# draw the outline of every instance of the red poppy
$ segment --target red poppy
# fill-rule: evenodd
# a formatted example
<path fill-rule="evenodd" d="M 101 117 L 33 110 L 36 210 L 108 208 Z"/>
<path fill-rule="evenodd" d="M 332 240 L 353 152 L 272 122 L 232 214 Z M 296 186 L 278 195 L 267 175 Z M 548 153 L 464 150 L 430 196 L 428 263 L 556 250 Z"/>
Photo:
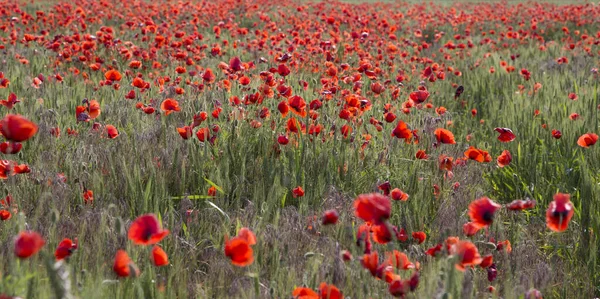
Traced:
<path fill-rule="evenodd" d="M 370 194 L 362 194 L 358 196 L 354 202 L 355 215 L 365 221 L 375 223 L 379 223 L 389 218 L 391 214 L 391 203 L 388 197 L 378 193 L 372 193 Z"/>
<path fill-rule="evenodd" d="M 284 101 L 281 101 L 278 105 L 278 110 L 281 114 L 283 118 L 284 117 L 289 113 L 289 108 L 288 104 Z"/>
<path fill-rule="evenodd" d="M 495 212 L 502 207 L 490 199 L 486 197 L 482 197 L 470 203 L 469 208 L 469 215 L 471 220 L 473 224 L 481 228 L 492 224 Z"/>
<path fill-rule="evenodd" d="M 406 254 L 397 250 L 393 250 L 392 252 L 387 254 L 387 260 L 389 264 L 396 268 L 400 270 L 405 270 L 414 269 L 415 265 L 411 262 Z"/>
<path fill-rule="evenodd" d="M 482 258 L 482 262 L 478 265 L 483 268 L 487 268 L 491 266 L 493 263 L 493 257 L 491 254 Z"/>
<path fill-rule="evenodd" d="M 86 190 L 88 189 L 84 190 L 83 195 L 84 202 L 87 204 L 91 204 L 93 202 L 94 198 L 93 191 L 91 190 Z"/>
<path fill-rule="evenodd" d="M 337 211 L 335 210 L 328 210 L 324 212 L 321 223 L 324 225 L 331 225 L 336 224 L 339 218 L 339 215 Z"/>
<path fill-rule="evenodd" d="M 509 210 L 518 211 L 524 210 L 526 209 L 530 209 L 534 208 L 536 204 L 535 200 L 525 199 L 527 200 L 515 200 L 508 204 L 507 207 Z"/>
<path fill-rule="evenodd" d="M 560 139 L 562 136 L 562 132 L 559 130 L 553 129 L 551 132 L 553 138 L 558 139 Z"/>
<path fill-rule="evenodd" d="M 466 158 L 477 161 L 478 162 L 489 162 L 491 161 L 491 157 L 487 151 L 481 150 L 471 146 L 464 154 Z"/>
<path fill-rule="evenodd" d="M 408 240 L 408 236 L 404 228 L 401 228 L 398 232 L 397 228 L 394 227 L 395 232 L 397 240 L 404 242 Z"/>
<path fill-rule="evenodd" d="M 512 160 L 512 156 L 510 152 L 508 150 L 504 150 L 500 156 L 498 156 L 497 161 L 497 165 L 502 168 L 503 167 L 509 165 Z"/>
<path fill-rule="evenodd" d="M 19 258 L 24 259 L 28 258 L 36 254 L 45 244 L 45 242 L 41 235 L 36 232 L 21 232 L 17 237 L 14 243 L 14 251 L 15 255 Z"/>
<path fill-rule="evenodd" d="M 453 158 L 447 156 L 443 154 L 438 157 L 439 162 L 439 166 L 440 170 L 452 171 L 453 167 Z"/>
<path fill-rule="evenodd" d="M 513 141 L 516 137 L 512 130 L 507 128 L 502 128 L 498 127 L 494 129 L 497 132 L 501 134 L 498 136 L 498 140 L 502 142 L 508 142 Z"/>
<path fill-rule="evenodd" d="M 56 250 L 55 251 L 54 255 L 57 261 L 60 260 L 70 257 L 75 250 L 78 249 L 78 245 L 77 238 L 75 238 L 75 242 L 74 243 L 71 239 L 65 238 L 59 244 Z"/>
<path fill-rule="evenodd" d="M 35 123 L 32 122 L 20 115 L 7 114 L 0 122 L 0 132 L 7 140 L 15 142 L 22 142 L 27 140 L 32 137 L 37 133 L 38 127 Z"/>
<path fill-rule="evenodd" d="M 319 295 L 313 290 L 309 288 L 303 287 L 298 287 L 294 289 L 292 293 L 292 297 L 295 299 L 319 299 Z"/>
<path fill-rule="evenodd" d="M 278 143 L 282 145 L 287 145 L 289 142 L 289 138 L 285 135 L 279 135 L 277 139 Z"/>
<path fill-rule="evenodd" d="M 205 128 L 199 128 L 196 134 L 197 139 L 201 142 L 205 142 L 205 141 L 210 139 L 210 131 L 208 127 L 203 127 Z"/>
<path fill-rule="evenodd" d="M 158 267 L 168 265 L 169 263 L 168 257 L 165 251 L 160 247 L 156 245 L 155 244 L 151 252 L 151 259 L 154 265 Z"/>
<path fill-rule="evenodd" d="M 11 212 L 7 210 L 3 209 L 1 210 L 0 211 L 0 220 L 4 221 L 9 220 L 12 216 Z"/>
<path fill-rule="evenodd" d="M 376 224 L 371 226 L 371 228 L 373 239 L 376 243 L 381 244 L 386 244 L 392 241 L 392 233 L 390 230 L 389 226 L 385 223 L 379 223 L 381 224 Z"/>
<path fill-rule="evenodd" d="M 113 139 L 119 136 L 119 133 L 116 127 L 112 125 L 106 125 L 107 136 L 111 139 Z"/>
<path fill-rule="evenodd" d="M 2 142 L 4 143 L 0 143 L 0 152 L 2 152 L 4 154 L 15 154 L 19 152 L 22 148 L 22 144 L 17 142 Z"/>
<path fill-rule="evenodd" d="M 226 241 L 225 248 L 225 255 L 231 259 L 232 264 L 240 267 L 244 267 L 249 265 L 253 263 L 254 259 L 253 255 L 253 251 L 249 243 L 245 238 L 239 237 L 234 238 Z"/>
<path fill-rule="evenodd" d="M 106 80 L 115 81 L 119 81 L 123 78 L 122 77 L 121 73 L 116 70 L 108 70 L 104 75 Z"/>
<path fill-rule="evenodd" d="M 287 102 L 288 106 L 294 114 L 298 115 L 303 118 L 307 116 L 306 105 L 306 103 L 304 99 L 299 96 L 295 95 L 289 98 Z"/>
<path fill-rule="evenodd" d="M 586 133 L 579 137 L 577 144 L 582 147 L 586 148 L 595 144 L 598 140 L 598 135 L 597 135 L 593 133 Z"/>
<path fill-rule="evenodd" d="M 409 195 L 401 190 L 397 188 L 395 188 L 391 190 L 390 195 L 392 199 L 398 201 L 398 200 L 403 201 L 407 201 L 409 197 Z"/>
<path fill-rule="evenodd" d="M 9 110 L 13 108 L 15 104 L 20 102 L 20 99 L 19 101 L 14 93 L 10 93 L 7 99 L 8 100 L 0 100 L 0 105 L 7 107 Z"/>
<path fill-rule="evenodd" d="M 207 195 L 212 197 L 216 196 L 217 190 L 218 189 L 214 186 L 211 186 L 207 191 Z"/>
<path fill-rule="evenodd" d="M 472 243 L 468 241 L 460 241 L 452 247 L 452 253 L 458 256 L 458 261 L 455 267 L 461 271 L 465 271 L 465 267 L 471 266 L 471 267 L 479 265 L 483 260 L 480 255 L 476 246 Z"/>
<path fill-rule="evenodd" d="M 413 135 L 412 131 L 408 128 L 407 124 L 401 120 L 400 120 L 395 128 L 392 132 L 392 136 L 394 136 L 400 139 L 404 139 L 408 142 L 412 137 Z"/>
<path fill-rule="evenodd" d="M 188 126 L 184 126 L 184 127 L 177 128 L 177 131 L 181 137 L 185 140 L 186 140 L 192 136 L 193 134 L 192 127 Z"/>
<path fill-rule="evenodd" d="M 428 156 L 424 150 L 418 150 L 416 154 L 415 153 L 415 157 L 418 159 L 422 159 L 424 160 L 428 159 Z"/>
<path fill-rule="evenodd" d="M 552 202 L 550 203 L 546 212 L 546 219 L 547 227 L 553 231 L 557 232 L 561 232 L 566 230 L 571 219 L 574 213 L 574 209 L 573 205 L 570 200 L 570 195 L 562 193 L 557 193 L 554 197 Z"/>
<path fill-rule="evenodd" d="M 246 240 L 250 246 L 255 245 L 257 241 L 256 238 L 255 234 L 249 229 L 245 227 L 242 227 L 238 232 L 237 238 L 238 237 L 239 237 Z"/>
<path fill-rule="evenodd" d="M 436 138 L 438 143 L 447 144 L 454 144 L 456 143 L 452 132 L 446 129 L 441 128 L 437 128 L 434 132 Z"/>
<path fill-rule="evenodd" d="M 412 235 L 413 239 L 417 240 L 418 244 L 422 244 L 426 239 L 426 234 L 424 232 L 420 231 L 418 232 L 413 232 Z"/>
<path fill-rule="evenodd" d="M 332 284 L 329 285 L 324 282 L 322 282 L 319 287 L 320 298 L 323 299 L 342 299 L 344 298 L 341 292 L 337 287 Z"/>
<path fill-rule="evenodd" d="M 385 182 L 379 185 L 378 188 L 378 189 L 382 191 L 384 195 L 388 196 L 390 193 L 391 185 L 389 181 L 385 181 Z"/>
<path fill-rule="evenodd" d="M 476 234 L 481 228 L 480 226 L 472 222 L 468 222 L 463 225 L 463 233 L 467 236 L 472 236 Z"/>
<path fill-rule="evenodd" d="M 128 238 L 138 245 L 150 245 L 155 244 L 159 242 L 169 234 L 169 230 L 163 230 L 158 220 L 154 214 L 144 214 L 146 215 L 139 216 L 131 225 L 128 232 Z"/>
<path fill-rule="evenodd" d="M 509 240 L 503 240 L 505 241 L 501 241 L 496 244 L 496 249 L 497 251 L 501 251 L 505 250 L 507 253 L 511 253 L 512 252 L 512 248 L 511 244 Z"/>
<path fill-rule="evenodd" d="M 164 113 L 165 111 L 165 115 L 168 115 L 173 112 L 178 112 L 182 109 L 179 107 L 179 103 L 176 100 L 168 98 L 161 103 L 161 109 Z"/>
<path fill-rule="evenodd" d="M 417 103 L 421 103 L 425 102 L 428 98 L 430 94 L 427 90 L 416 90 L 418 91 L 411 92 L 409 95 L 410 99 Z"/>
<path fill-rule="evenodd" d="M 300 185 L 292 190 L 292 193 L 294 198 L 303 197 L 305 193 L 302 187 Z"/>
<path fill-rule="evenodd" d="M 113 271 L 120 277 L 128 277 L 132 276 L 135 277 L 139 276 L 139 270 L 135 264 L 131 260 L 127 253 L 123 250 L 118 250 L 115 255 L 113 267 Z"/>
<path fill-rule="evenodd" d="M 425 251 L 425 254 L 430 256 L 435 257 L 437 253 L 441 251 L 442 249 L 442 244 L 437 244 L 437 245 L 430 248 Z"/>

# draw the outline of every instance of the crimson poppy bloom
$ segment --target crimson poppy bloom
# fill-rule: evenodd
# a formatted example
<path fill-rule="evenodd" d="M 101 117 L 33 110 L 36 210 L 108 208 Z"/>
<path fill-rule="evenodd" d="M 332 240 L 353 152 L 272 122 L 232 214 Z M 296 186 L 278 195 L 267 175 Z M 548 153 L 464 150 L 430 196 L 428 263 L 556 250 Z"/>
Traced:
<path fill-rule="evenodd" d="M 508 165 L 509 165 L 512 160 L 512 156 L 510 152 L 508 150 L 504 150 L 501 155 L 498 156 L 497 161 L 497 165 L 502 168 Z"/>
<path fill-rule="evenodd" d="M 324 225 L 332 225 L 336 224 L 339 218 L 339 215 L 337 211 L 332 209 L 333 210 L 328 210 L 324 212 L 321 223 Z"/>
<path fill-rule="evenodd" d="M 111 139 L 113 139 L 119 136 L 119 133 L 116 127 L 112 125 L 108 125 L 106 126 L 107 136 Z"/>
<path fill-rule="evenodd" d="M 407 124 L 401 120 L 399 120 L 397 125 L 392 132 L 392 136 L 396 136 L 395 137 L 400 139 L 404 139 L 408 142 L 412 137 L 413 135 L 412 131 L 408 128 Z"/>
<path fill-rule="evenodd" d="M 482 258 L 482 262 L 478 265 L 483 268 L 487 268 L 490 267 L 493 263 L 493 256 L 490 254 Z"/>
<path fill-rule="evenodd" d="M 452 247 L 452 253 L 458 256 L 456 267 L 458 269 L 461 271 L 464 271 L 466 267 L 471 266 L 471 267 L 479 265 L 483 260 L 480 255 L 476 246 L 472 243 L 468 241 L 460 241 Z"/>
<path fill-rule="evenodd" d="M 394 267 L 400 270 L 405 270 L 414 269 L 415 265 L 411 262 L 406 254 L 397 250 L 393 250 L 392 252 L 386 254 L 387 256 L 387 262 Z"/>
<path fill-rule="evenodd" d="M 397 188 L 395 188 L 391 190 L 390 195 L 393 200 L 400 201 L 407 201 L 409 197 L 409 195 L 401 190 Z"/>
<path fill-rule="evenodd" d="M 169 263 L 168 257 L 165 251 L 160 247 L 156 245 L 154 245 L 152 250 L 151 253 L 151 259 L 154 265 L 158 267 L 168 265 Z"/>
<path fill-rule="evenodd" d="M 559 130 L 553 129 L 551 132 L 553 138 L 558 139 L 560 139 L 562 136 L 562 132 Z"/>
<path fill-rule="evenodd" d="M 378 193 L 373 193 L 369 194 L 360 194 L 354 202 L 355 215 L 363 220 L 368 222 L 379 223 L 389 218 L 391 214 L 391 203 L 388 197 Z"/>
<path fill-rule="evenodd" d="M 389 181 L 385 181 L 385 182 L 379 185 L 378 188 L 378 189 L 382 191 L 384 195 L 388 196 L 390 193 L 391 185 Z"/>
<path fill-rule="evenodd" d="M 595 144 L 598 140 L 598 135 L 593 133 L 586 133 L 579 137 L 577 144 L 582 147 L 586 148 Z"/>
<path fill-rule="evenodd" d="M 412 235 L 413 239 L 417 240 L 418 244 L 422 244 L 426 239 L 426 234 L 424 232 L 420 231 L 418 232 L 413 232 Z"/>
<path fill-rule="evenodd" d="M 188 126 L 184 126 L 184 127 L 177 128 L 177 131 L 180 136 L 185 140 L 186 140 L 192 136 L 193 134 L 192 127 Z"/>
<path fill-rule="evenodd" d="M 28 258 L 36 254 L 45 244 L 45 242 L 41 235 L 36 232 L 21 232 L 17 237 L 14 243 L 14 251 L 15 255 L 19 258 L 24 259 Z"/>
<path fill-rule="evenodd" d="M 0 211 L 0 220 L 4 221 L 9 220 L 12 216 L 11 212 L 7 210 L 3 209 L 1 210 Z"/>
<path fill-rule="evenodd" d="M 323 299 L 342 299 L 344 298 L 341 291 L 334 285 L 332 284 L 328 284 L 324 282 L 322 282 L 319 287 L 320 298 Z"/>
<path fill-rule="evenodd" d="M 468 222 L 463 225 L 463 233 L 467 236 L 472 236 L 476 234 L 481 228 L 480 226 L 472 222 Z"/>
<path fill-rule="evenodd" d="M 176 100 L 168 98 L 161 103 L 161 109 L 164 113 L 165 111 L 165 115 L 168 115 L 173 112 L 178 112 L 182 109 L 179 107 L 179 103 Z"/>
<path fill-rule="evenodd" d="M 492 224 L 495 212 L 502 207 L 490 199 L 486 197 L 482 197 L 470 203 L 469 208 L 469 215 L 471 220 L 473 224 L 481 228 Z"/>
<path fill-rule="evenodd" d="M 557 232 L 561 232 L 566 230 L 571 219 L 574 213 L 574 209 L 573 205 L 570 200 L 570 195 L 562 193 L 557 193 L 554 197 L 552 202 L 550 203 L 546 212 L 546 219 L 547 227 L 553 231 Z"/>
<path fill-rule="evenodd" d="M 144 214 L 146 215 L 139 216 L 131 225 L 128 232 L 128 238 L 138 245 L 150 245 L 155 244 L 159 242 L 169 234 L 169 230 L 163 230 L 158 220 L 154 214 Z"/>
<path fill-rule="evenodd" d="M 4 142 L 0 143 L 0 152 L 2 152 L 4 154 L 15 154 L 19 152 L 22 148 L 22 143 L 16 142 Z"/>
<path fill-rule="evenodd" d="M 60 260 L 70 257 L 75 250 L 78 249 L 78 245 L 77 238 L 75 238 L 75 242 L 74 243 L 71 239 L 65 238 L 59 244 L 56 250 L 55 251 L 54 255 L 57 261 Z"/>
<path fill-rule="evenodd" d="M 456 144 L 454 136 L 452 132 L 446 129 L 441 128 L 437 128 L 434 132 L 434 134 L 436 138 L 438 143 L 447 144 Z"/>
<path fill-rule="evenodd" d="M 376 243 L 383 244 L 389 243 L 392 239 L 392 233 L 390 230 L 389 226 L 384 222 L 383 223 L 372 225 L 371 228 L 373 239 Z"/>
<path fill-rule="evenodd" d="M 498 140 L 502 142 L 508 142 L 513 141 L 516 137 L 512 130 L 508 128 L 502 128 L 498 127 L 494 129 L 497 132 L 501 134 L 498 136 Z"/>
<path fill-rule="evenodd" d="M 418 150 L 416 154 L 415 155 L 416 158 L 419 159 L 425 160 L 428 159 L 428 156 L 424 150 Z"/>
<path fill-rule="evenodd" d="M 288 107 L 292 109 L 290 110 L 295 114 L 303 118 L 307 116 L 306 105 L 306 103 L 304 99 L 299 96 L 295 95 L 289 98 L 287 102 Z"/>
<path fill-rule="evenodd" d="M 7 107 L 10 111 L 14 106 L 15 104 L 20 102 L 20 99 L 19 101 L 14 93 L 10 93 L 7 99 L 5 100 L 0 100 L 0 105 Z"/>
<path fill-rule="evenodd" d="M 120 81 L 122 78 L 122 76 L 120 72 L 116 70 L 108 70 L 104 75 L 106 80 L 115 81 Z"/>
<path fill-rule="evenodd" d="M 0 122 L 0 132 L 7 140 L 15 142 L 22 142 L 27 140 L 32 137 L 36 134 L 38 130 L 38 126 L 32 122 L 20 115 L 7 114 Z"/>
<path fill-rule="evenodd" d="M 295 299 L 320 299 L 318 294 L 313 290 L 309 288 L 303 287 L 298 287 L 294 289 L 292 293 L 292 297 Z"/>
<path fill-rule="evenodd" d="M 292 193 L 294 198 L 303 197 L 305 193 L 305 192 L 301 186 L 298 186 L 292 190 Z"/>
<path fill-rule="evenodd" d="M 442 249 L 442 244 L 438 244 L 430 248 L 425 251 L 425 254 L 430 256 L 435 257 L 437 253 L 441 251 Z"/>
<path fill-rule="evenodd" d="M 132 276 L 135 277 L 139 276 L 139 270 L 124 250 L 118 250 L 115 255 L 113 266 L 113 271 L 120 277 L 128 277 Z"/>
<path fill-rule="evenodd" d="M 253 255 L 253 251 L 247 239 L 240 237 L 236 237 L 226 241 L 225 246 L 225 255 L 231 260 L 232 264 L 240 267 L 244 267 L 249 265 L 253 263 L 254 259 Z"/>

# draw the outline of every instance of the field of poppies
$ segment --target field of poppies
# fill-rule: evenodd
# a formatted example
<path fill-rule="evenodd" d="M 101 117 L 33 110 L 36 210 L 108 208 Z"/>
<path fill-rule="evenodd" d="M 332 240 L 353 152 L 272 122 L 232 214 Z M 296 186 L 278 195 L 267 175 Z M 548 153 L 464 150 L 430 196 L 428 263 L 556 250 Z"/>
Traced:
<path fill-rule="evenodd" d="M 404 3 L 286 2 L 238 0 L 200 1 L 63 1 L 0 1 L 0 261 L 0 298 L 543 298 L 591 298 L 600 296 L 600 182 L 599 129 L 600 5 L 591 3 Z"/>

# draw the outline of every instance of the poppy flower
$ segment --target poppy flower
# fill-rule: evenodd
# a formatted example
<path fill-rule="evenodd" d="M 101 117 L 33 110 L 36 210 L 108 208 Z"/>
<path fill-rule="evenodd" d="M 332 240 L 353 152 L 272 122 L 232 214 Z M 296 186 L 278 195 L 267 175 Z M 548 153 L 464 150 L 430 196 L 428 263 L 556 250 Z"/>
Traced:
<path fill-rule="evenodd" d="M 452 171 L 453 167 L 453 158 L 447 156 L 443 154 L 438 157 L 439 162 L 439 166 L 440 170 Z"/>
<path fill-rule="evenodd" d="M 512 248 L 511 244 L 509 240 L 505 240 L 503 241 L 499 241 L 496 245 L 496 250 L 499 251 L 507 251 L 505 252 L 510 253 L 512 252 Z"/>
<path fill-rule="evenodd" d="M 491 161 L 491 157 L 487 151 L 481 150 L 471 146 L 464 154 L 466 158 L 482 163 L 483 162 L 487 162 Z"/>
<path fill-rule="evenodd" d="M 300 185 L 292 190 L 292 193 L 294 198 L 303 197 L 305 193 L 302 187 Z"/>
<path fill-rule="evenodd" d="M 21 174 L 30 173 L 31 171 L 30 167 L 26 164 L 15 164 L 13 168 L 13 172 L 16 174 Z"/>
<path fill-rule="evenodd" d="M 163 230 L 158 220 L 154 214 L 144 214 L 146 215 L 139 216 L 131 225 L 128 232 L 128 238 L 133 241 L 137 245 L 150 245 L 155 244 L 159 242 L 169 234 L 169 230 Z"/>
<path fill-rule="evenodd" d="M 489 282 L 493 282 L 496 279 L 497 275 L 497 269 L 495 265 L 496 264 L 493 264 L 487 268 L 487 277 Z"/>
<path fill-rule="evenodd" d="M 534 208 L 536 204 L 535 200 L 525 199 L 527 200 L 515 200 L 510 203 L 507 205 L 507 209 L 514 211 L 521 211 L 526 209 L 530 209 Z"/>
<path fill-rule="evenodd" d="M 391 295 L 395 297 L 401 298 L 405 298 L 405 295 L 409 292 L 409 288 L 407 284 L 399 278 L 395 278 L 389 285 L 388 290 Z"/>
<path fill-rule="evenodd" d="M 468 222 L 463 225 L 463 233 L 467 236 L 472 236 L 476 234 L 481 228 L 480 226 L 472 222 Z"/>
<path fill-rule="evenodd" d="M 362 194 L 358 196 L 354 202 L 355 215 L 360 218 L 367 222 L 378 223 L 384 221 L 390 217 L 391 213 L 391 203 L 388 197 L 378 193 L 373 193 L 369 194 Z"/>
<path fill-rule="evenodd" d="M 560 139 L 562 136 L 562 132 L 559 130 L 553 129 L 551 132 L 553 138 L 558 139 Z"/>
<path fill-rule="evenodd" d="M 337 211 L 335 210 L 328 210 L 324 212 L 321 223 L 324 225 L 331 225 L 336 224 L 339 218 L 339 215 Z"/>
<path fill-rule="evenodd" d="M 210 131 L 208 127 L 203 127 L 205 128 L 199 128 L 196 134 L 197 139 L 201 142 L 204 142 L 210 138 Z"/>
<path fill-rule="evenodd" d="M 573 205 L 570 200 L 570 194 L 559 193 L 554 196 L 553 201 L 550 203 L 546 212 L 546 219 L 547 227 L 553 231 L 557 232 L 561 232 L 566 230 L 571 219 L 574 213 L 574 209 Z"/>
<path fill-rule="evenodd" d="M 156 245 L 154 245 L 152 250 L 151 253 L 151 259 L 154 265 L 158 267 L 168 265 L 169 263 L 168 257 L 165 251 L 160 247 Z"/>
<path fill-rule="evenodd" d="M 319 299 L 319 295 L 313 290 L 309 288 L 303 287 L 298 287 L 294 289 L 292 293 L 292 297 L 295 299 Z"/>
<path fill-rule="evenodd" d="M 508 150 L 504 150 L 500 156 L 498 156 L 497 161 L 497 165 L 502 168 L 508 165 L 509 165 L 512 160 L 512 156 L 510 152 Z"/>
<path fill-rule="evenodd" d="M 371 228 L 373 239 L 376 243 L 381 244 L 386 244 L 392 241 L 392 234 L 388 225 L 384 222 L 385 223 L 376 224 L 371 226 Z"/>
<path fill-rule="evenodd" d="M 212 197 L 216 196 L 217 190 L 218 189 L 214 186 L 210 186 L 207 192 L 208 197 L 209 196 L 213 196 Z"/>
<path fill-rule="evenodd" d="M 486 197 L 482 197 L 470 203 L 469 208 L 469 216 L 472 222 L 477 226 L 481 228 L 492 224 L 495 212 L 502 207 L 490 199 Z"/>
<path fill-rule="evenodd" d="M 9 110 L 13 108 L 15 104 L 20 102 L 20 99 L 19 101 L 14 93 L 11 93 L 6 100 L 0 100 L 0 105 L 7 107 Z"/>
<path fill-rule="evenodd" d="M 424 232 L 420 231 L 418 232 L 413 232 L 412 235 L 413 239 L 417 240 L 418 244 L 422 244 L 426 239 L 426 234 Z"/>
<path fill-rule="evenodd" d="M 277 139 L 277 142 L 281 145 L 287 145 L 289 142 L 289 138 L 285 135 L 279 135 Z"/>
<path fill-rule="evenodd" d="M 491 254 L 482 258 L 482 262 L 478 265 L 483 268 L 487 268 L 491 266 L 493 263 L 493 257 Z"/>
<path fill-rule="evenodd" d="M 234 238 L 226 241 L 225 248 L 225 255 L 231 260 L 232 264 L 240 267 L 244 267 L 252 264 L 254 260 L 253 255 L 253 251 L 249 243 L 245 238 L 239 237 Z"/>
<path fill-rule="evenodd" d="M 454 136 L 452 132 L 446 129 L 441 128 L 437 128 L 434 132 L 436 138 L 438 143 L 447 144 L 456 144 Z"/>
<path fill-rule="evenodd" d="M 32 137 L 37 133 L 38 127 L 35 123 L 32 122 L 20 115 L 7 114 L 0 122 L 0 132 L 7 140 L 15 142 L 22 142 L 27 140 Z"/>
<path fill-rule="evenodd" d="M 441 251 L 442 249 L 442 244 L 438 244 L 430 248 L 425 251 L 425 254 L 430 256 L 435 257 L 437 253 Z"/>
<path fill-rule="evenodd" d="M 387 260 L 389 264 L 396 268 L 400 270 L 405 270 L 414 269 L 415 265 L 411 262 L 406 254 L 397 250 L 393 250 L 392 252 L 387 254 Z"/>
<path fill-rule="evenodd" d="M 95 119 L 96 118 L 101 114 L 101 110 L 99 102 L 96 100 L 90 100 L 89 103 L 86 99 L 87 105 L 86 109 L 88 112 L 88 114 L 91 119 Z"/>
<path fill-rule="evenodd" d="M 577 144 L 582 147 L 586 148 L 595 144 L 598 140 L 598 135 L 597 135 L 593 133 L 586 133 L 579 137 Z"/>
<path fill-rule="evenodd" d="M 54 255 L 57 261 L 60 260 L 70 257 L 74 251 L 78 248 L 78 243 L 76 238 L 74 243 L 71 239 L 65 238 L 59 244 L 56 250 L 55 251 Z"/>
<path fill-rule="evenodd" d="M 472 243 L 468 241 L 459 241 L 457 244 L 453 245 L 452 252 L 454 255 L 458 256 L 458 260 L 456 266 L 460 271 L 464 271 L 466 267 L 471 266 L 476 266 L 480 264 L 483 260 L 480 255 L 476 246 Z"/>
<path fill-rule="evenodd" d="M 24 259 L 28 258 L 36 254 L 45 244 L 45 242 L 41 235 L 36 232 L 21 232 L 17 237 L 14 243 L 14 251 L 15 255 L 19 258 Z"/>
<path fill-rule="evenodd" d="M 87 204 L 91 204 L 93 202 L 94 198 L 93 192 L 94 191 L 85 189 L 83 193 L 83 198 L 85 203 Z"/>
<path fill-rule="evenodd" d="M 394 227 L 395 232 L 397 240 L 404 242 L 408 240 L 408 236 L 404 228 L 401 228 L 399 231 Z"/>
<path fill-rule="evenodd" d="M 571 92 L 571 93 L 568 94 L 568 97 L 569 99 L 574 101 L 578 99 L 578 98 L 577 94 Z"/>
<path fill-rule="evenodd" d="M 289 98 L 287 104 L 288 106 L 294 114 L 298 115 L 303 118 L 307 116 L 306 105 L 306 103 L 304 99 L 299 96 L 295 95 Z"/>
<path fill-rule="evenodd" d="M 188 126 L 184 126 L 184 127 L 177 128 L 177 131 L 180 136 L 185 140 L 186 140 L 192 136 L 193 134 L 192 127 Z"/>
<path fill-rule="evenodd" d="M 398 200 L 403 201 L 407 201 L 409 197 L 409 195 L 401 190 L 397 188 L 395 188 L 391 190 L 390 195 L 392 199 L 398 201 Z"/>
<path fill-rule="evenodd" d="M 369 254 L 364 254 L 361 260 L 361 265 L 370 272 L 372 276 L 382 279 L 385 273 L 391 271 L 393 267 L 387 263 L 379 264 L 379 257 L 377 252 L 373 252 Z"/>
<path fill-rule="evenodd" d="M 113 267 L 113 271 L 120 277 L 128 277 L 132 276 L 135 277 L 139 276 L 139 270 L 135 264 L 131 260 L 127 253 L 123 250 L 118 250 L 115 255 Z"/>
<path fill-rule="evenodd" d="M 421 103 L 425 102 L 428 98 L 430 94 L 427 90 L 418 90 L 413 92 L 412 91 L 409 95 L 409 98 L 412 100 L 417 103 Z"/>
<path fill-rule="evenodd" d="M 106 126 L 107 136 L 111 139 L 113 139 L 119 136 L 119 135 L 118 131 L 116 127 L 112 125 L 108 125 Z"/>
<path fill-rule="evenodd" d="M 513 141 L 516 137 L 512 130 L 507 128 L 502 128 L 498 127 L 493 130 L 501 134 L 496 138 L 500 141 L 503 142 L 508 142 Z"/>
<path fill-rule="evenodd" d="M 108 70 L 104 75 L 106 80 L 115 81 L 120 81 L 122 78 L 122 76 L 120 72 L 116 70 Z"/>
<path fill-rule="evenodd" d="M 320 298 L 323 299 L 342 299 L 344 298 L 341 292 L 336 286 L 332 284 L 328 285 L 327 283 L 323 282 L 322 282 L 319 287 Z"/>
<path fill-rule="evenodd" d="M 3 209 L 4 210 L 0 210 L 0 220 L 4 221 L 9 220 L 12 216 L 11 212 L 7 210 Z"/>
<path fill-rule="evenodd" d="M 14 142 L 2 142 L 4 143 L 0 143 L 0 152 L 2 152 L 4 154 L 15 154 L 19 152 L 22 148 L 22 143 Z"/>
<path fill-rule="evenodd" d="M 168 98 L 169 99 L 165 99 L 161 104 L 161 109 L 164 113 L 165 111 L 165 115 L 168 115 L 173 112 L 178 112 L 182 109 L 179 107 L 179 103 L 176 100 Z"/>
<path fill-rule="evenodd" d="M 350 261 L 353 259 L 352 254 L 347 250 L 342 250 L 341 252 L 341 256 L 342 258 L 345 262 Z"/>
<path fill-rule="evenodd" d="M 415 155 L 416 158 L 418 159 L 427 160 L 428 158 L 428 156 L 424 150 L 418 150 L 416 154 Z"/>
<path fill-rule="evenodd" d="M 286 117 L 289 112 L 289 106 L 285 101 L 281 101 L 278 105 L 277 107 L 279 112 L 281 113 L 282 117 Z"/>
<path fill-rule="evenodd" d="M 379 185 L 378 188 L 378 189 L 382 191 L 384 195 L 388 196 L 390 193 L 391 185 L 389 181 L 385 181 L 385 182 Z"/>
<path fill-rule="evenodd" d="M 400 139 L 404 139 L 408 142 L 412 137 L 413 135 L 412 131 L 408 128 L 407 124 L 401 120 L 400 120 L 397 125 L 392 132 L 392 136 L 396 136 L 395 137 Z"/>

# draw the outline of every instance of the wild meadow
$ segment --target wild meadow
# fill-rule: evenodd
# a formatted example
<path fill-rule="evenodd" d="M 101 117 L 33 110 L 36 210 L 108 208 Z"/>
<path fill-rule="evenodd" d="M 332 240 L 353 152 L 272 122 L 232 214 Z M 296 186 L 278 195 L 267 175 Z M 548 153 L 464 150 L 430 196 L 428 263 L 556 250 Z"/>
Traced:
<path fill-rule="evenodd" d="M 18 1 L 0 0 L 0 287 L 0 298 L 581 298 L 600 297 L 600 158 L 598 149 L 600 64 L 600 6 L 591 2 L 563 3 L 510 2 L 368 3 L 245 0 L 189 1 L 162 0 L 152 1 Z"/>

